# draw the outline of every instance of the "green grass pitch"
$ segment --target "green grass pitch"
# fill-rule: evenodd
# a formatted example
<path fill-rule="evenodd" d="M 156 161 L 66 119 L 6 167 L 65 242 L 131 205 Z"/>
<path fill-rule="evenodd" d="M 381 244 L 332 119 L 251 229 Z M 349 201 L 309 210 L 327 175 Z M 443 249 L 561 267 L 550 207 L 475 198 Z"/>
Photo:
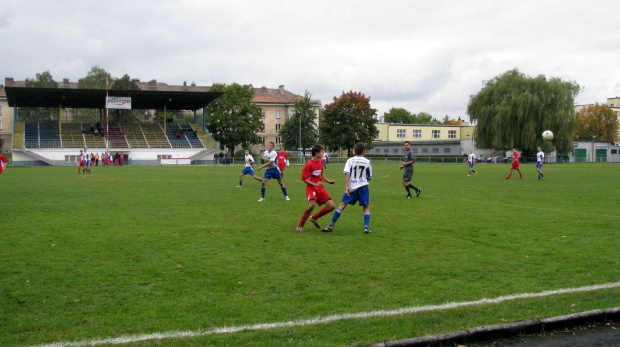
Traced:
<path fill-rule="evenodd" d="M 91 175 L 76 174 L 76 167 L 7 168 L 0 178 L 0 346 L 42 345 L 174 332 L 195 332 L 200 336 L 130 342 L 131 346 L 240 346 L 347 346 L 421 336 L 481 326 L 620 306 L 620 289 L 616 288 L 409 314 L 337 320 L 332 322 L 229 333 L 204 333 L 216 328 L 305 320 L 321 317 L 471 301 L 502 296 L 620 282 L 620 166 L 616 164 L 551 164 L 544 167 L 547 179 L 538 181 L 533 163 L 521 165 L 525 178 L 504 179 L 510 169 L 507 164 L 476 165 L 478 176 L 467 177 L 467 165 L 417 165 L 412 183 L 422 188 L 420 197 L 407 200 L 397 165 L 376 165 L 370 186 L 372 234 L 363 234 L 362 208 L 349 205 L 331 233 L 323 233 L 307 222 L 304 235 L 294 232 L 306 204 L 300 166 L 288 167 L 284 178 L 291 200 L 286 202 L 275 180 L 267 183 L 266 202 L 258 202 L 261 184 L 245 175 L 243 188 L 236 188 L 241 166 L 147 167 L 97 167 Z M 329 165 L 325 175 L 337 183 L 327 188 L 337 206 L 344 190 L 343 163 Z M 331 213 L 318 221 L 326 227 Z"/>

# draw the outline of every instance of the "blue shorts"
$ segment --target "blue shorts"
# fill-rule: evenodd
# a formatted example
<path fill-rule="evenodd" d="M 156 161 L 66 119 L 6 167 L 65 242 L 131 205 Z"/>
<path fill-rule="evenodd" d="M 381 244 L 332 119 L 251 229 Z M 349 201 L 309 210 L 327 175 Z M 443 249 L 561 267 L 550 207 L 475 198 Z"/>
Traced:
<path fill-rule="evenodd" d="M 365 185 L 350 193 L 349 195 L 345 192 L 342 198 L 342 202 L 353 205 L 358 201 L 360 206 L 369 206 L 369 192 L 368 185 Z"/>
<path fill-rule="evenodd" d="M 276 168 L 267 169 L 264 174 L 263 177 L 263 179 L 281 179 L 282 177 L 280 170 L 276 166 Z"/>
<path fill-rule="evenodd" d="M 537 161 L 536 166 L 537 169 L 542 169 L 543 163 L 539 161 Z"/>
<path fill-rule="evenodd" d="M 254 176 L 256 174 L 251 166 L 249 167 L 245 167 L 242 171 L 241 173 L 244 175 L 250 175 Z"/>
<path fill-rule="evenodd" d="M 469 168 L 473 168 L 474 167 L 474 163 L 472 162 L 468 162 Z"/>

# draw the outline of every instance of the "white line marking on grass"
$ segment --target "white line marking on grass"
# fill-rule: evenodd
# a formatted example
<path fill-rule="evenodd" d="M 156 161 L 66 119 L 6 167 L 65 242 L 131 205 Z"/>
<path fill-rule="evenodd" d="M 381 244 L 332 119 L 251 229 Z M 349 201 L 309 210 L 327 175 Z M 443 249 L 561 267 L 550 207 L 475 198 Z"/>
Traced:
<path fill-rule="evenodd" d="M 536 298 L 563 294 L 602 290 L 620 287 L 620 282 L 605 284 L 545 291 L 536 293 L 525 293 L 498 297 L 491 299 L 484 299 L 473 301 L 414 307 L 410 307 L 394 310 L 383 310 L 368 312 L 341 314 L 302 320 L 296 320 L 285 322 L 266 323 L 232 327 L 223 327 L 200 331 L 170 332 L 125 336 L 95 340 L 88 340 L 72 342 L 62 342 L 40 345 L 35 347 L 70 347 L 93 346 L 108 344 L 122 344 L 161 339 L 196 337 L 215 334 L 232 333 L 243 331 L 253 331 L 322 324 L 344 320 L 394 316 L 431 311 L 438 311 L 471 306 L 493 304 L 522 299 Z"/>

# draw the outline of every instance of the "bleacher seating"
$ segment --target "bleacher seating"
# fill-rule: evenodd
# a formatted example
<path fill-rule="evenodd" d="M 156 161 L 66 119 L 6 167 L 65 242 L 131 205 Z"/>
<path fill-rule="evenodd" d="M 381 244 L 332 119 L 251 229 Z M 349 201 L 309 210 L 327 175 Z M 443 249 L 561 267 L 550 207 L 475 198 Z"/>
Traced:
<path fill-rule="evenodd" d="M 48 121 L 30 121 L 26 122 L 17 122 L 17 130 L 13 144 L 14 148 L 127 148 L 204 148 L 208 137 L 198 128 L 189 123 L 167 123 L 167 134 L 164 134 L 162 123 L 127 123 L 123 130 L 118 123 L 111 123 L 107 125 L 107 136 L 90 132 L 91 125 L 79 122 L 63 123 L 59 126 L 58 122 Z M 179 130 L 179 138 L 175 135 Z M 196 129 L 200 130 L 199 134 Z"/>
<path fill-rule="evenodd" d="M 167 138 L 164 134 L 162 129 L 159 123 L 147 123 L 145 124 L 141 124 L 141 128 L 148 144 L 149 148 L 170 148 L 171 145 Z"/>
<path fill-rule="evenodd" d="M 131 148 L 149 148 L 148 144 L 141 127 L 139 123 L 131 123 L 129 124 L 125 124 L 125 136 L 130 147 Z"/>
<path fill-rule="evenodd" d="M 129 148 L 129 145 L 121 128 L 118 124 L 112 124 L 108 124 L 108 132 L 107 136 L 108 144 L 110 148 Z"/>
<path fill-rule="evenodd" d="M 188 139 L 187 134 L 189 132 L 193 132 L 193 129 L 190 124 L 183 124 L 171 122 L 167 124 L 166 134 L 173 148 L 190 148 L 192 147 Z"/>
<path fill-rule="evenodd" d="M 83 129 L 82 124 L 78 123 L 64 123 L 61 125 L 62 145 L 63 148 L 85 148 Z"/>

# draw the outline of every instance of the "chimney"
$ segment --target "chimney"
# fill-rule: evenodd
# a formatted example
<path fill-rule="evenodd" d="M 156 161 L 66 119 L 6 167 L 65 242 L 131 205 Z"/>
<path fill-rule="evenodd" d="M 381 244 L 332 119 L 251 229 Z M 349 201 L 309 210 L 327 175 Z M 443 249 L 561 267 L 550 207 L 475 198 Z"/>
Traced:
<path fill-rule="evenodd" d="M 184 88 L 185 87 L 187 87 L 187 83 L 185 80 L 183 83 Z"/>
<path fill-rule="evenodd" d="M 6 77 L 5 80 L 5 86 L 12 86 L 14 83 L 14 78 L 10 77 Z"/>
<path fill-rule="evenodd" d="M 157 81 L 154 79 L 150 81 L 149 80 L 148 85 L 150 87 L 156 87 L 157 85 Z"/>
<path fill-rule="evenodd" d="M 192 87 L 196 87 L 196 83 L 194 82 L 192 82 L 191 85 Z"/>
<path fill-rule="evenodd" d="M 280 95 L 283 96 L 285 95 L 284 89 L 284 85 L 280 85 L 279 88 Z"/>

